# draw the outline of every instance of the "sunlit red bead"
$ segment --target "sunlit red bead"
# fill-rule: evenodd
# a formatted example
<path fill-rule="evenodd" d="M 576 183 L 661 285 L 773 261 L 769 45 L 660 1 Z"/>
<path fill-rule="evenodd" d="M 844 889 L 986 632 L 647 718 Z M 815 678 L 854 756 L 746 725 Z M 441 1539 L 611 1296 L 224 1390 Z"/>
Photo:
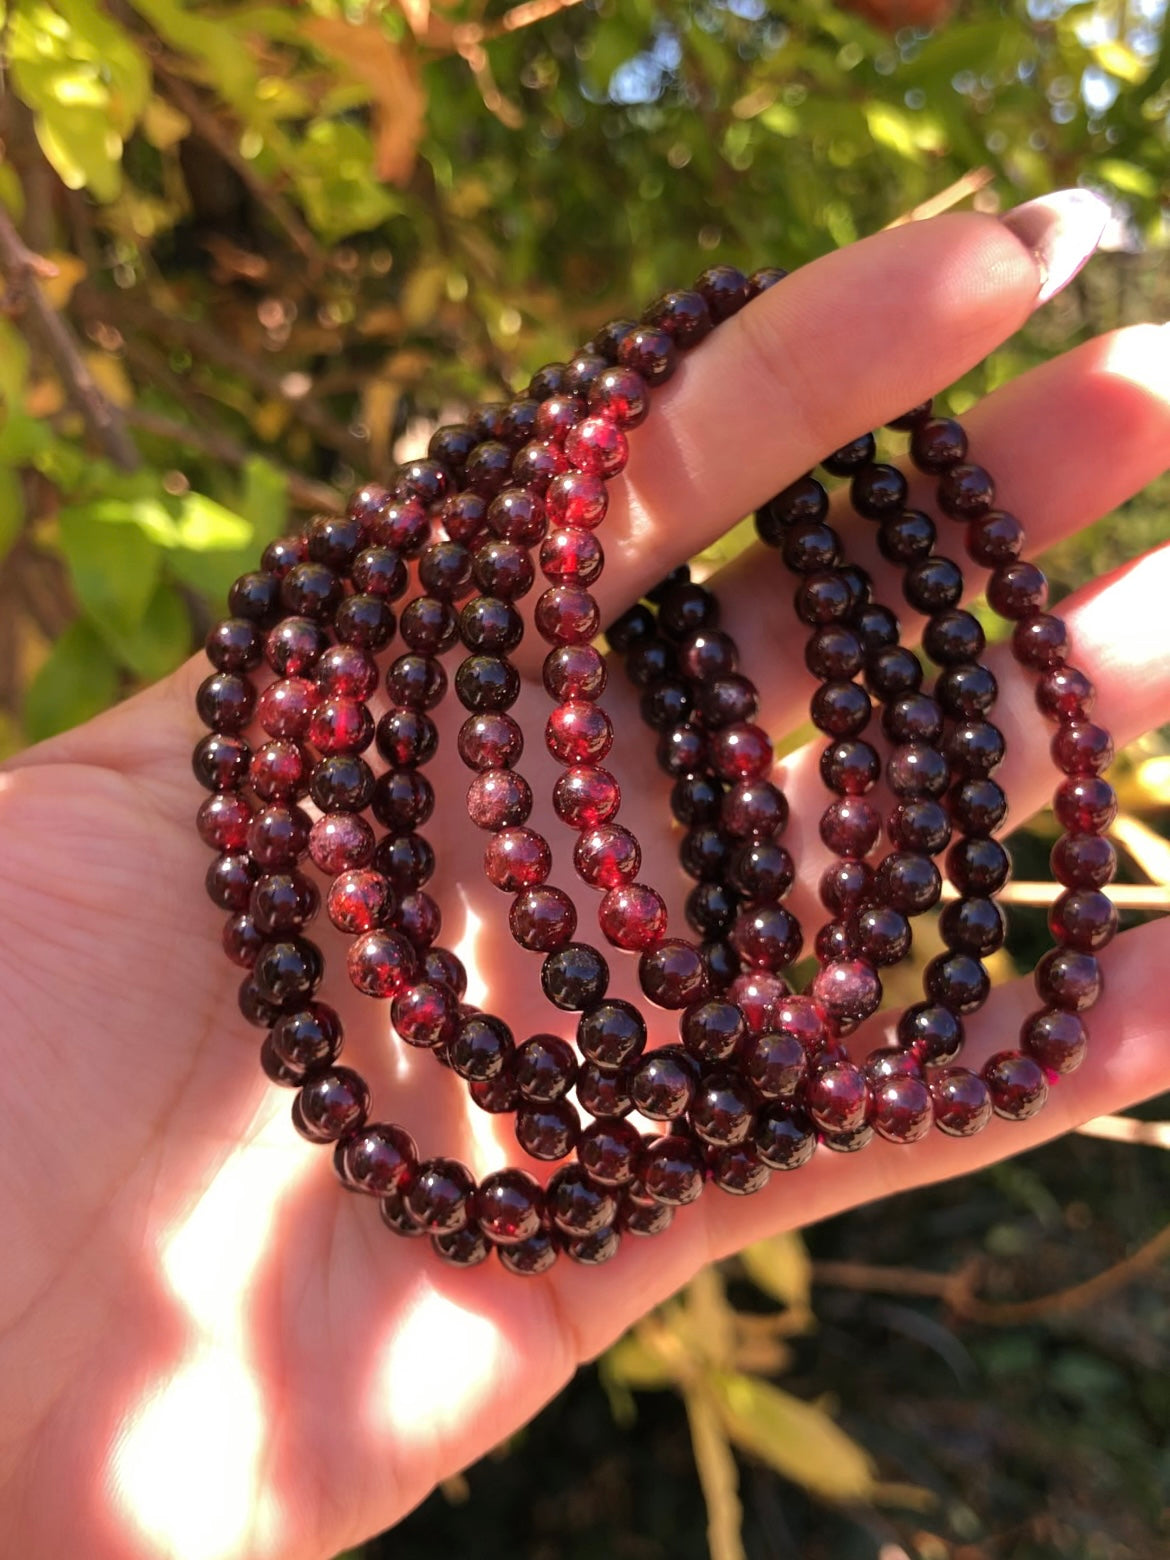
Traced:
<path fill-rule="evenodd" d="M 309 815 L 299 807 L 272 803 L 258 810 L 249 821 L 247 839 L 248 849 L 254 861 L 262 868 L 278 869 L 292 866 L 307 852 L 311 825 Z"/>
<path fill-rule="evenodd" d="M 790 987 L 779 975 L 763 970 L 744 972 L 735 979 L 725 993 L 726 1000 L 739 1008 L 749 1031 L 757 1033 L 773 1027 L 780 1008 L 791 996 Z"/>
<path fill-rule="evenodd" d="M 548 533 L 542 543 L 539 556 L 540 566 L 547 578 L 556 583 L 581 587 L 590 585 L 600 577 L 604 564 L 604 554 L 595 533 L 584 528 L 560 527 Z"/>
<path fill-rule="evenodd" d="M 588 643 L 600 630 L 600 610 L 594 597 L 579 584 L 558 584 L 543 592 L 536 604 L 535 621 L 538 632 L 553 645 Z"/>
<path fill-rule="evenodd" d="M 406 1177 L 402 1188 L 405 1205 L 412 1219 L 427 1233 L 442 1234 L 460 1230 L 467 1224 L 472 1209 L 476 1183 L 467 1167 L 457 1160 L 437 1158 L 420 1162 Z"/>
<path fill-rule="evenodd" d="M 495 1244 L 501 1246 L 514 1245 L 537 1234 L 541 1227 L 545 1196 L 538 1182 L 524 1171 L 508 1168 L 485 1176 L 474 1193 L 474 1217 L 480 1229 Z"/>
<path fill-rule="evenodd" d="M 606 685 L 607 675 L 604 661 L 595 648 L 587 644 L 563 645 L 551 651 L 545 659 L 542 672 L 545 688 L 552 697 L 560 702 L 580 700 L 593 701 L 599 698 Z"/>
<path fill-rule="evenodd" d="M 1072 948 L 1056 948 L 1043 955 L 1036 968 L 1035 975 L 1036 989 L 1042 1001 L 1051 1006 L 1070 1013 L 1084 1012 L 1096 1002 L 1102 991 L 1103 979 L 1100 964 L 1093 954 Z"/>
<path fill-rule="evenodd" d="M 880 1136 L 893 1143 L 908 1144 L 927 1136 L 933 1123 L 933 1102 L 930 1089 L 921 1077 L 905 1073 L 870 1080 L 867 1122 Z"/>
<path fill-rule="evenodd" d="M 363 1123 L 369 1110 L 369 1090 L 363 1079 L 349 1068 L 337 1066 L 308 1078 L 293 1102 L 292 1119 L 297 1130 L 310 1141 L 319 1143 L 334 1142 Z"/>
<path fill-rule="evenodd" d="M 644 953 L 639 960 L 639 981 L 643 992 L 652 1003 L 667 1009 L 680 1009 L 702 1000 L 707 994 L 707 976 L 701 955 L 692 945 L 679 939 L 666 939 L 655 948 Z"/>
<path fill-rule="evenodd" d="M 303 1074 L 310 1070 L 326 1067 L 336 1060 L 342 1046 L 342 1030 L 339 1018 L 332 1008 L 320 1002 L 309 1002 L 304 1007 L 280 1014 L 271 1029 L 269 1038 L 274 1051 L 287 1065 Z"/>
<path fill-rule="evenodd" d="M 874 968 L 864 961 L 856 959 L 841 959 L 826 964 L 816 973 L 811 988 L 811 994 L 818 1007 L 831 1019 L 837 1022 L 860 1022 L 877 1010 L 882 994 L 881 982 Z"/>
<path fill-rule="evenodd" d="M 242 786 L 248 774 L 251 750 L 242 738 L 233 734 L 212 732 L 198 743 L 192 756 L 192 768 L 196 778 L 205 789 L 215 792 L 223 792 L 235 790 Z"/>
<path fill-rule="evenodd" d="M 404 986 L 394 998 L 391 1007 L 391 1022 L 402 1040 L 417 1047 L 432 1049 L 449 1044 L 454 1037 L 460 1021 L 458 997 L 447 984 L 427 980 Z"/>
<path fill-rule="evenodd" d="M 563 394 L 549 395 L 540 401 L 535 420 L 535 433 L 541 438 L 561 442 L 570 429 L 586 415 L 586 406 L 584 400 L 576 396 Z"/>
<path fill-rule="evenodd" d="M 546 744 L 551 755 L 565 765 L 596 764 L 608 754 L 613 740 L 613 726 L 604 710 L 594 703 L 571 699 L 557 707 L 549 716 L 545 731 Z"/>
<path fill-rule="evenodd" d="M 244 911 L 229 918 L 223 927 L 222 942 L 225 954 L 231 962 L 241 968 L 251 970 L 269 934 L 258 928 L 252 915 Z"/>
<path fill-rule="evenodd" d="M 257 624 L 245 618 L 226 618 L 214 625 L 208 633 L 205 642 L 205 650 L 209 660 L 220 672 L 239 672 L 251 670 L 259 664 L 263 656 L 264 636 Z"/>
<path fill-rule="evenodd" d="M 265 571 L 252 571 L 238 577 L 229 589 L 228 600 L 229 611 L 234 617 L 248 620 L 265 627 L 270 625 L 280 616 L 281 582 L 276 575 Z"/>
<path fill-rule="evenodd" d="M 696 1200 L 702 1192 L 706 1167 L 705 1156 L 699 1143 L 690 1138 L 672 1134 L 645 1142 L 637 1166 L 637 1174 L 647 1195 L 654 1200 L 676 1206 L 688 1204 Z"/>
<path fill-rule="evenodd" d="M 246 843 L 248 826 L 252 815 L 252 810 L 245 798 L 234 792 L 218 792 L 207 797 L 200 807 L 197 817 L 197 828 L 201 839 L 211 848 L 226 852 L 242 850 Z"/>
<path fill-rule="evenodd" d="M 512 893 L 544 883 L 551 868 L 551 852 L 547 843 L 541 835 L 527 828 L 505 828 L 494 836 L 485 853 L 484 862 L 486 875 L 495 887 Z"/>
<path fill-rule="evenodd" d="M 307 735 L 310 723 L 320 698 L 319 691 L 311 680 L 299 677 L 289 677 L 274 682 L 261 694 L 257 702 L 256 713 L 260 724 L 268 735 L 275 738 L 303 739 Z"/>
<path fill-rule="evenodd" d="M 509 910 L 509 929 L 515 941 L 528 950 L 546 952 L 562 947 L 573 938 L 577 921 L 576 911 L 571 899 L 564 891 L 546 884 L 520 890 L 515 897 Z"/>
<path fill-rule="evenodd" d="M 1002 1051 L 990 1058 L 983 1068 L 982 1075 L 990 1091 L 992 1103 L 996 1114 L 1011 1120 L 1023 1120 L 1035 1115 L 1043 1106 L 1048 1096 L 1048 1086 L 1042 1066 L 1032 1056 L 1016 1051 Z"/>
<path fill-rule="evenodd" d="M 442 923 L 441 911 L 437 901 L 430 895 L 422 891 L 413 891 L 402 896 L 391 918 L 390 924 L 407 938 L 418 952 L 424 950 L 432 944 L 440 934 Z"/>
<path fill-rule="evenodd" d="M 579 1117 L 569 1102 L 562 1100 L 551 1102 L 527 1102 L 520 1104 L 516 1111 L 515 1126 L 516 1138 L 521 1148 L 533 1158 L 547 1162 L 553 1162 L 564 1158 L 573 1151 L 580 1133 Z"/>
<path fill-rule="evenodd" d="M 592 1179 L 580 1164 L 570 1164 L 557 1171 L 550 1180 L 545 1191 L 545 1205 L 554 1224 L 564 1234 L 577 1237 L 587 1236 L 609 1227 L 616 1217 L 617 1205 L 613 1192 Z"/>
<path fill-rule="evenodd" d="M 978 1075 L 963 1067 L 947 1067 L 933 1073 L 929 1080 L 934 1107 L 935 1125 L 948 1136 L 968 1137 L 983 1129 L 991 1119 L 993 1112 L 991 1095 L 987 1085 Z"/>
<path fill-rule="evenodd" d="M 742 840 L 757 837 L 769 838 L 782 831 L 788 819 L 788 804 L 782 792 L 767 780 L 746 780 L 731 786 L 722 799 L 720 817 L 723 828 L 733 839 Z"/>
<path fill-rule="evenodd" d="M 631 883 L 612 888 L 605 894 L 598 911 L 600 926 L 608 941 L 623 950 L 641 952 L 657 946 L 665 935 L 667 927 L 667 911 L 664 901 L 655 890 L 644 884 Z"/>
<path fill-rule="evenodd" d="M 567 435 L 564 444 L 565 453 L 571 465 L 577 470 L 589 475 L 611 477 L 623 469 L 628 458 L 628 445 L 625 435 L 615 421 L 608 416 L 590 415 L 575 426 Z"/>
<path fill-rule="evenodd" d="M 593 529 L 604 519 L 608 504 L 608 494 L 602 477 L 584 471 L 574 470 L 554 477 L 545 494 L 546 513 L 552 525 Z"/>
<path fill-rule="evenodd" d="M 1070 1073 L 1080 1066 L 1087 1052 L 1087 1036 L 1083 1020 L 1074 1013 L 1047 1008 L 1030 1015 L 1021 1028 L 1020 1040 L 1021 1048 L 1048 1073 L 1055 1075 Z"/>
<path fill-rule="evenodd" d="M 510 770 L 490 769 L 478 775 L 468 788 L 467 799 L 468 816 L 476 826 L 485 829 L 496 830 L 523 824 L 530 814 L 533 800 L 531 789 L 523 777 Z"/>
<path fill-rule="evenodd" d="M 777 971 L 792 963 L 799 955 L 802 943 L 802 934 L 799 921 L 781 905 L 751 905 L 739 913 L 730 929 L 729 940 L 743 967 Z"/>
<path fill-rule="evenodd" d="M 347 956 L 347 963 L 350 980 L 359 991 L 368 996 L 386 998 L 394 996 L 417 972 L 417 957 L 409 942 L 396 932 L 377 928 L 363 934 L 352 943 Z"/>
<path fill-rule="evenodd" d="M 347 1188 L 378 1196 L 385 1196 L 399 1188 L 417 1162 L 417 1149 L 409 1133 L 399 1126 L 381 1123 L 367 1123 L 346 1133 L 337 1143 L 334 1152 L 334 1168 L 338 1177 Z"/>

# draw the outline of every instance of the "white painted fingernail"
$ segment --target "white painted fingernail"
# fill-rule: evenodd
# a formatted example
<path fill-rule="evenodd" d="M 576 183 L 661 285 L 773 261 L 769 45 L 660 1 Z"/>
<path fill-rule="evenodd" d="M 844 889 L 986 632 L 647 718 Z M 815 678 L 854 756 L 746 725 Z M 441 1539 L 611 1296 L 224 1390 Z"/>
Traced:
<path fill-rule="evenodd" d="M 1035 303 L 1036 308 L 1050 300 L 1074 278 L 1097 248 L 1111 214 L 1109 204 L 1091 191 L 1075 188 L 1055 192 L 1017 206 L 999 219 L 1030 251 L 1040 270 L 1042 281 Z"/>

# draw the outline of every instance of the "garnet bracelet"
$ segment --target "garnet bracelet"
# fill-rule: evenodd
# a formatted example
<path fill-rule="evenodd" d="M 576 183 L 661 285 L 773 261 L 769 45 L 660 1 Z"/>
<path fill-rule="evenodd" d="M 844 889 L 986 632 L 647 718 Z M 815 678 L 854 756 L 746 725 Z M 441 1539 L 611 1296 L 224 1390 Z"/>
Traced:
<path fill-rule="evenodd" d="M 682 354 L 787 273 L 715 267 L 630 320 L 606 324 L 571 362 L 541 368 L 523 395 L 434 433 L 427 458 L 403 464 L 389 487 L 363 487 L 340 515 L 266 547 L 260 570 L 238 578 L 206 648 L 214 669 L 196 696 L 206 735 L 195 750 L 200 836 L 217 854 L 205 879 L 213 902 L 228 913 L 223 947 L 241 969 L 240 1012 L 264 1031 L 260 1063 L 273 1082 L 294 1088 L 293 1125 L 310 1141 L 329 1144 L 343 1186 L 374 1195 L 390 1230 L 429 1239 L 446 1261 L 472 1266 L 492 1252 L 515 1274 L 544 1272 L 562 1251 L 582 1264 L 609 1260 L 623 1234 L 655 1235 L 706 1186 L 745 1195 L 824 1150 L 854 1153 L 876 1136 L 907 1145 L 932 1131 L 967 1137 L 998 1116 L 1025 1120 L 1085 1054 L 1084 1014 L 1103 989 L 1098 955 L 1118 926 L 1105 886 L 1113 876 L 1111 738 L 1092 718 L 1094 687 L 1068 660 L 1068 640 L 1015 517 L 996 507 L 992 477 L 969 459 L 961 425 L 923 403 L 890 425 L 909 433 L 911 462 L 937 480 L 937 508 L 958 525 L 993 610 L 1010 621 L 1013 656 L 1033 673 L 1059 771 L 1052 871 L 1064 889 L 1048 917 L 1055 943 L 1034 972 L 1039 1004 L 1010 1048 L 975 1072 L 960 1065 L 966 1020 L 989 996 L 985 959 L 1003 944 L 1008 853 L 995 837 L 1008 803 L 993 775 L 1005 754 L 981 623 L 962 606 L 963 572 L 937 549 L 935 521 L 908 505 L 908 481 L 865 434 L 824 460 L 898 572 L 907 605 L 927 618 L 922 642 L 934 682 L 830 524 L 826 487 L 809 473 L 760 508 L 755 528 L 792 576 L 808 671 L 818 680 L 810 717 L 825 739 L 819 771 L 831 795 L 819 835 L 835 858 L 818 885 L 827 918 L 815 935 L 816 970 L 802 995 L 789 984 L 805 935 L 785 901 L 797 870 L 783 839 L 789 804 L 772 778 L 775 751 L 713 593 L 680 568 L 606 630 L 670 777 L 693 940 L 669 935 L 663 897 L 640 879 L 641 846 L 620 820 L 621 790 L 605 763 L 614 732 L 602 702 L 608 674 L 593 586 L 602 573 L 606 483 L 625 467 L 628 437 Z M 321 908 L 349 938 L 348 979 L 367 996 L 388 1001 L 395 1034 L 463 1077 L 480 1109 L 514 1115 L 515 1140 L 530 1159 L 561 1164 L 546 1184 L 519 1167 L 475 1178 L 459 1160 L 420 1156 L 404 1128 L 370 1121 L 367 1084 L 343 1064 L 340 1017 L 317 997 L 325 962 L 304 931 Z M 466 975 L 456 954 L 437 945 L 442 910 L 426 890 L 436 855 L 422 832 L 435 803 L 426 769 L 439 744 L 431 713 L 448 692 L 445 656 L 460 644 L 453 691 L 466 712 L 456 747 L 472 778 L 466 810 L 486 837 L 484 873 L 506 898 L 511 937 L 538 957 L 551 1030 L 576 1030 L 517 1038 L 504 1019 L 464 1003 Z M 646 1002 L 678 1014 L 678 1043 L 648 1050 L 644 1013 L 608 995 L 608 955 L 580 936 L 573 895 L 549 882 L 551 847 L 528 823 L 534 797 L 522 773 L 516 652 L 538 569 L 544 580 L 532 617 L 545 642 L 546 745 L 562 769 L 552 796 L 556 815 L 575 834 L 574 873 L 599 896 L 597 927 L 608 948 L 634 956 Z M 957 896 L 938 918 L 945 950 L 924 967 L 922 998 L 900 1016 L 895 1043 L 856 1061 L 843 1042 L 882 1003 L 881 969 L 907 958 L 913 918 L 939 903 L 942 857 Z M 367 702 L 381 684 L 391 705 L 376 723 Z M 885 819 L 872 798 L 882 776 L 894 802 Z M 661 1130 L 638 1131 L 633 1112 Z"/>

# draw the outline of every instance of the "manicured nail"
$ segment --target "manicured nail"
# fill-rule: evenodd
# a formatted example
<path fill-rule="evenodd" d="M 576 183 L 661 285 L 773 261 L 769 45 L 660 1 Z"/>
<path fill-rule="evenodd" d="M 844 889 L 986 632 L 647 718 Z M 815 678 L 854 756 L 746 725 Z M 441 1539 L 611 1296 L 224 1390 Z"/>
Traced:
<path fill-rule="evenodd" d="M 1066 189 L 1041 197 L 1015 207 L 999 218 L 1032 253 L 1043 277 L 1036 302 L 1037 308 L 1050 300 L 1075 277 L 1097 248 L 1111 214 L 1109 205 L 1094 193 L 1083 189 Z"/>

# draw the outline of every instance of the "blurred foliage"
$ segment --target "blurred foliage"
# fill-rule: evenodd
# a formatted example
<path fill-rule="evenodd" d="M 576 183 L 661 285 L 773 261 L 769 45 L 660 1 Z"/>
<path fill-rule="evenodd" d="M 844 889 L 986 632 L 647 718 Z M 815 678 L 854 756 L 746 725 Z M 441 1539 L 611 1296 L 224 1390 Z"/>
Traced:
<path fill-rule="evenodd" d="M 602 321 L 715 261 L 795 266 L 958 191 L 990 211 L 1079 180 L 1113 199 L 1112 251 L 1020 336 L 948 393 L 956 411 L 1084 334 L 1170 311 L 1170 34 L 1163 0 L 889 0 L 538 0 L 258 3 L 253 0 L 0 0 L 0 265 L 9 286 L 0 325 L 0 753 L 80 721 L 189 653 L 230 581 L 297 512 L 328 508 L 355 479 L 381 475 L 469 402 L 520 387 L 538 364 L 563 356 Z M 962 1203 L 945 1187 L 813 1231 L 811 1255 L 925 1273 L 920 1299 L 879 1300 L 861 1283 L 814 1292 L 815 1265 L 799 1235 L 765 1243 L 706 1275 L 640 1326 L 543 1416 L 550 1434 L 519 1436 L 525 1453 L 449 1484 L 391 1540 L 396 1560 L 419 1554 L 687 1557 L 738 1556 L 1124 1560 L 1167 1553 L 1166 1282 L 1072 1317 L 998 1333 L 963 1316 L 950 1279 L 974 1258 L 991 1287 L 1046 1290 L 1146 1239 L 1170 1172 L 1154 1151 L 1072 1141 L 964 1183 Z M 1166 882 L 1170 743 L 1154 733 L 1120 767 L 1126 878 Z M 1166 482 L 1052 556 L 1058 593 L 1170 536 Z M 1020 915 L 1000 975 L 1039 952 L 1043 911 Z M 1045 875 L 1044 825 L 1013 841 L 1018 876 Z"/>

